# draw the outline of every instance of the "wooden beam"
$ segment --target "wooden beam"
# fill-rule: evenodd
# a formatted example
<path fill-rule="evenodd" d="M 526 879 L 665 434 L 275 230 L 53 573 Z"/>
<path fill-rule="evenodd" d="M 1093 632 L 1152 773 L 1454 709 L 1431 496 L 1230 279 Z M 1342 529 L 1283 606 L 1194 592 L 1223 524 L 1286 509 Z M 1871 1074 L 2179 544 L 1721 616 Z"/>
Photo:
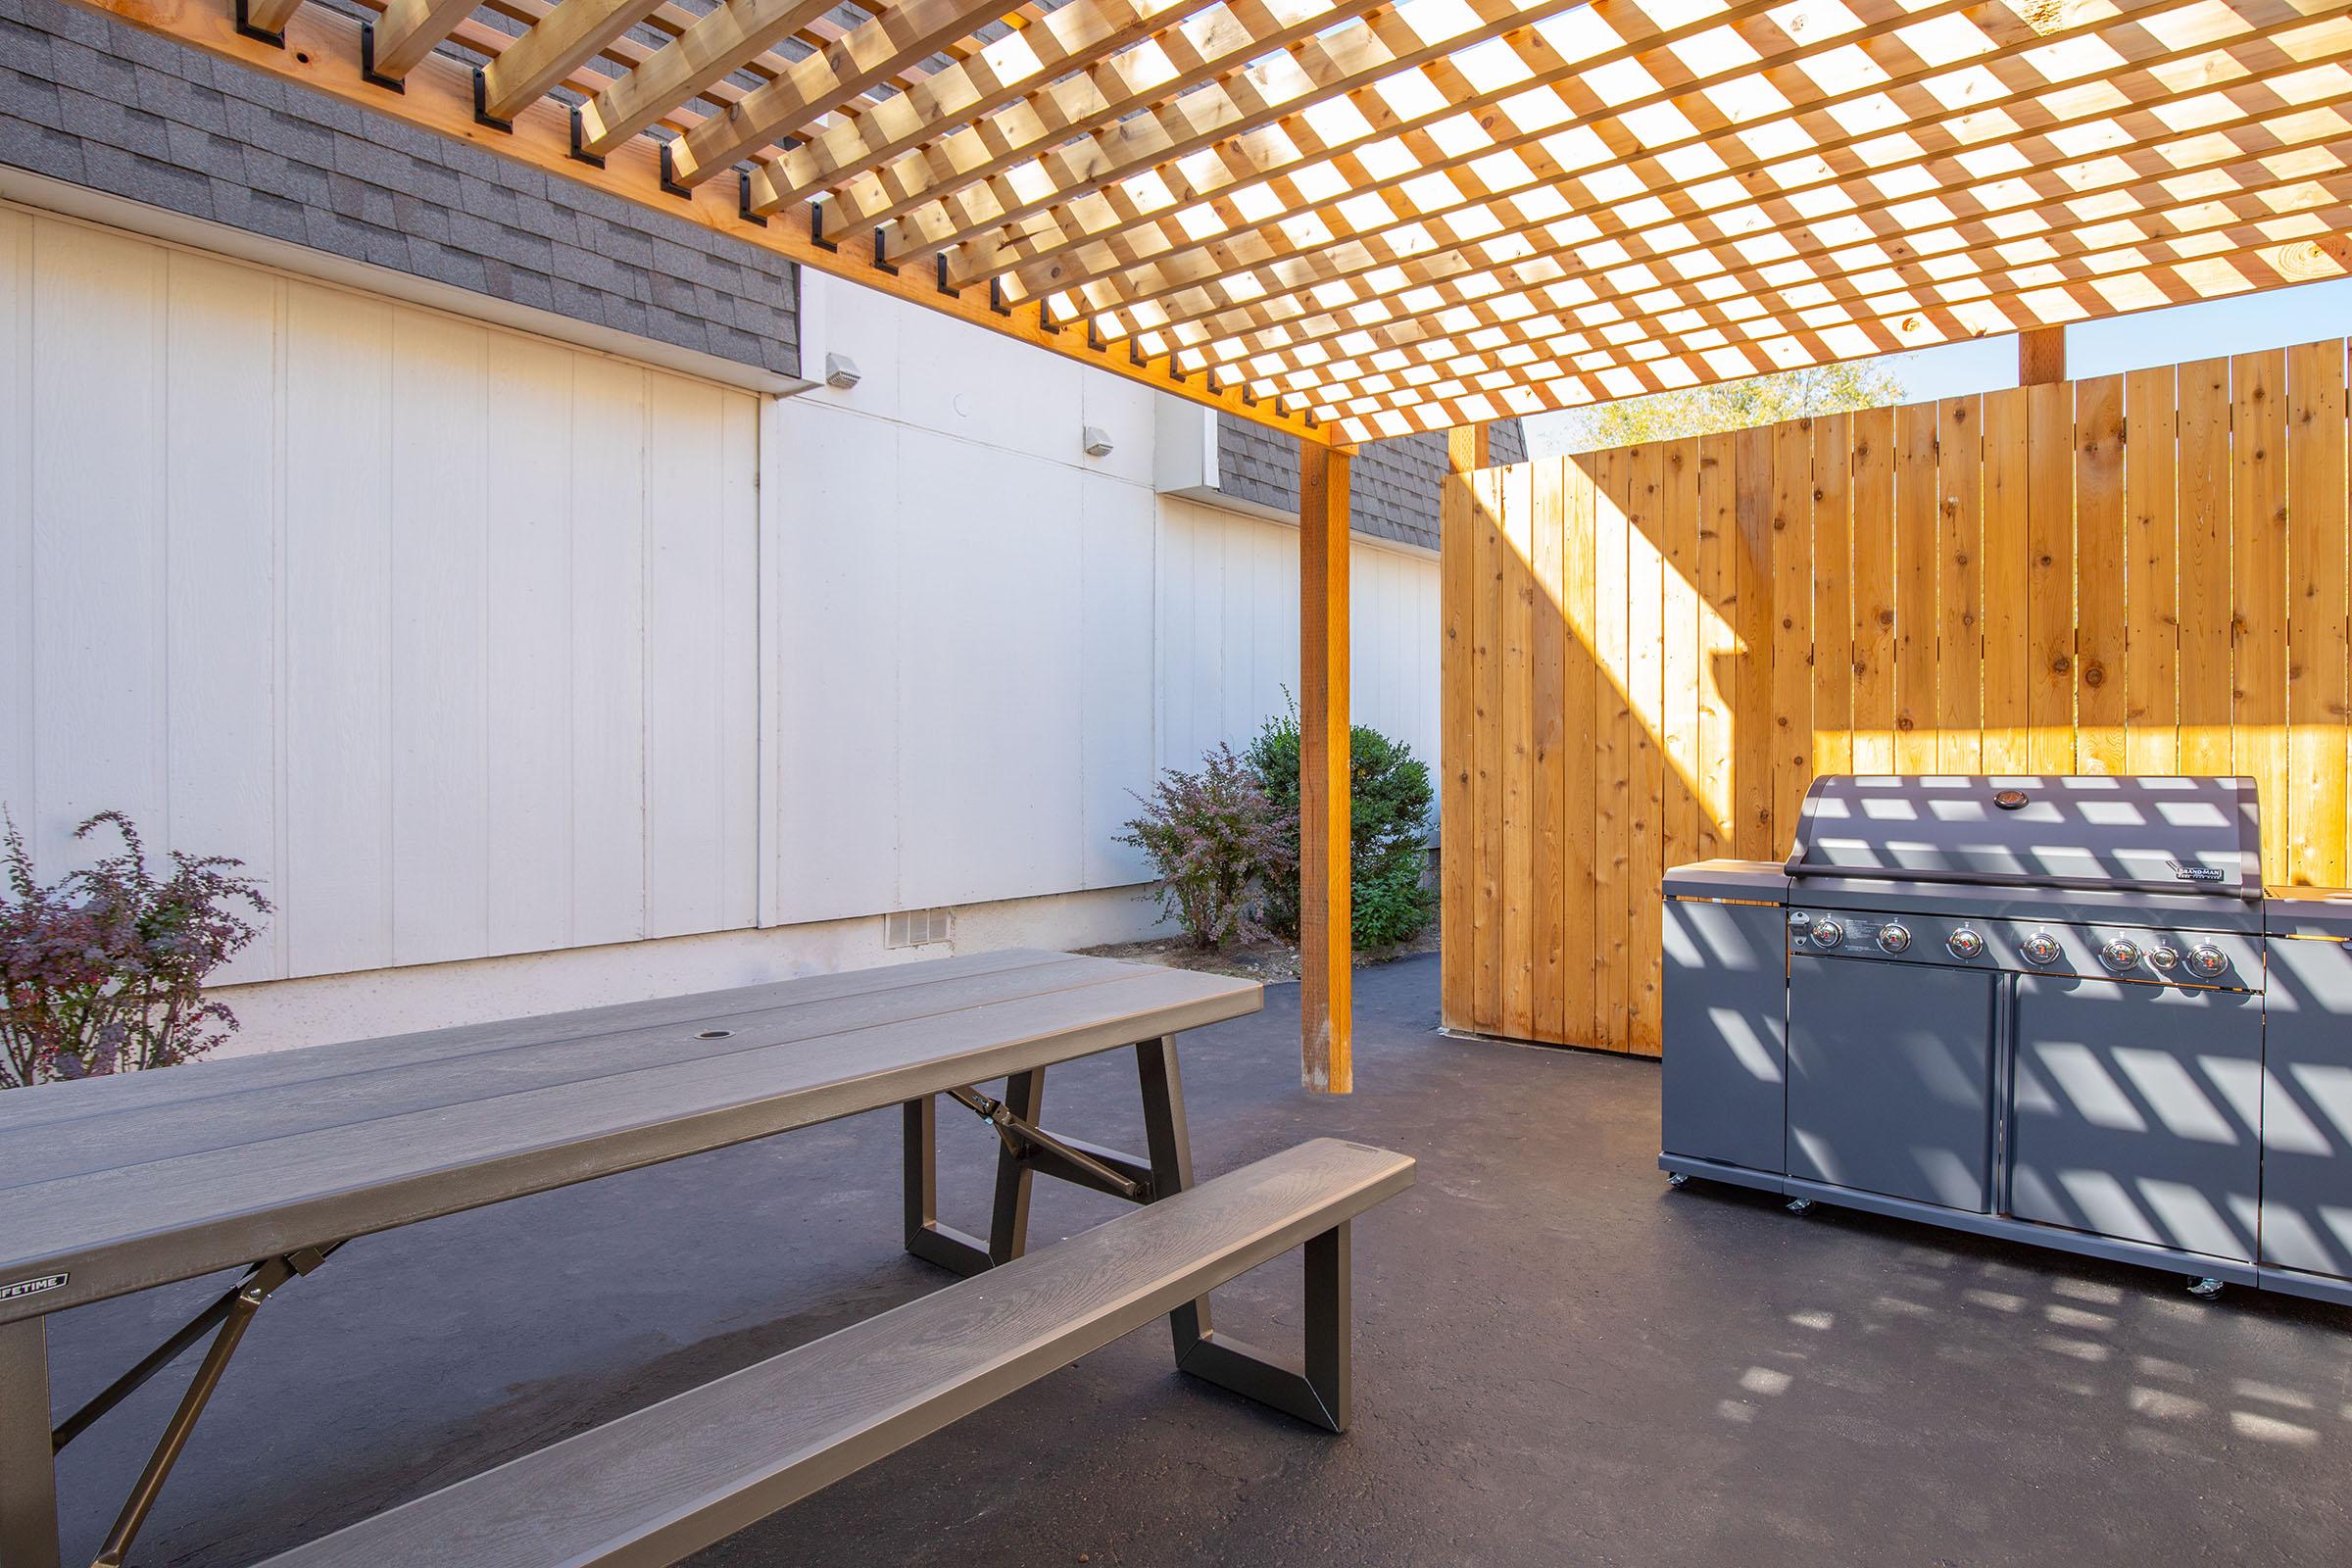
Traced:
<path fill-rule="evenodd" d="M 1344 1094 L 1351 1092 L 1351 980 L 1349 628 L 1349 458 L 1327 447 L 1307 446 L 1301 450 L 1300 496 L 1300 910 L 1302 1082 L 1311 1092 Z"/>
<path fill-rule="evenodd" d="M 323 6 L 303 6 L 291 21 L 285 47 L 274 47 L 236 30 L 235 0 L 105 0 L 91 8 L 283 79 L 517 161 L 552 175 L 710 229 L 814 269 L 1113 375 L 1296 437 L 1310 446 L 1329 445 L 1334 434 L 1295 402 L 1250 397 L 1236 384 L 1177 371 L 1166 359 L 1132 354 L 1128 344 L 1102 345 L 1077 322 L 1047 320 L 1033 305 L 997 306 L 983 290 L 942 291 L 928 274 L 885 271 L 848 250 L 830 252 L 796 222 L 760 223 L 742 218 L 735 189 L 707 186 L 684 199 L 659 192 L 659 150 L 650 138 L 637 138 L 615 150 L 601 168 L 571 157 L 569 114 L 556 100 L 543 99 L 519 113 L 510 134 L 483 127 L 473 119 L 473 73 L 458 59 L 427 54 L 400 93 L 390 93 L 360 75 L 358 23 Z"/>
<path fill-rule="evenodd" d="M 503 123 L 563 81 L 613 39 L 648 18 L 662 0 L 561 0 L 560 4 L 482 68 L 482 117 Z M 676 51 L 675 41 L 655 57 L 657 61 Z"/>
<path fill-rule="evenodd" d="M 828 48 L 795 63 L 784 74 L 693 127 L 672 155 L 672 180 L 689 188 L 786 135 L 799 131 L 902 71 L 1015 8 L 1006 0 L 909 0 L 878 12 Z"/>
<path fill-rule="evenodd" d="M 287 23 L 305 0 L 246 0 L 241 15 L 243 24 L 254 33 L 275 36 L 281 36 Z"/>
<path fill-rule="evenodd" d="M 706 14 L 675 39 L 580 108 L 581 150 L 593 156 L 606 156 L 612 149 L 735 72 L 777 43 L 826 16 L 834 7 L 823 0 L 734 0 Z"/>
<path fill-rule="evenodd" d="M 474 10 L 475 0 L 393 0 L 372 27 L 371 75 L 387 81 L 400 82 Z"/>
<path fill-rule="evenodd" d="M 2027 329 L 2018 333 L 2018 385 L 2027 386 L 2062 382 L 2067 379 L 2067 360 L 2065 327 L 2060 325 Z"/>
<path fill-rule="evenodd" d="M 1474 716 L 1473 604 L 1477 516 L 1471 499 L 1469 474 L 1491 465 L 1490 425 L 1455 426 L 1447 431 L 1447 471 L 1442 485 L 1440 519 L 1441 584 L 1441 883 L 1442 1022 L 1449 1029 L 1473 1031 L 1472 854 L 1477 806 L 1472 785 Z"/>

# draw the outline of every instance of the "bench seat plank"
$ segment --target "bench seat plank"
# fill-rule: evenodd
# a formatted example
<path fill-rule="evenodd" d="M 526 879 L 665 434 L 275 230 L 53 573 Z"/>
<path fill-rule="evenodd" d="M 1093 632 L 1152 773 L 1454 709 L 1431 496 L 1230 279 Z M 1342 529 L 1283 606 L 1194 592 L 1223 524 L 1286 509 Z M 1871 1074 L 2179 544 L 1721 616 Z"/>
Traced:
<path fill-rule="evenodd" d="M 345 1045 L 130 1076 L 131 1094 L 103 1079 L 15 1091 L 0 1102 L 0 1200 L 15 1217 L 0 1238 L 0 1282 L 66 1273 L 65 1287 L 0 1304 L 0 1323 L 783 1131 L 1244 1014 L 1263 1004 L 1256 983 L 1050 953 L 898 966 L 881 979 L 824 977 L 469 1030 Z"/>
<path fill-rule="evenodd" d="M 1412 1184 L 1412 1158 L 1343 1141 L 1320 1138 L 1120 1217 L 1061 1243 L 272 1558 L 269 1568 L 382 1568 L 388 1564 L 462 1560 L 474 1568 L 557 1568 L 561 1565 L 671 1563 L 943 1427 L 1350 1218 Z"/>

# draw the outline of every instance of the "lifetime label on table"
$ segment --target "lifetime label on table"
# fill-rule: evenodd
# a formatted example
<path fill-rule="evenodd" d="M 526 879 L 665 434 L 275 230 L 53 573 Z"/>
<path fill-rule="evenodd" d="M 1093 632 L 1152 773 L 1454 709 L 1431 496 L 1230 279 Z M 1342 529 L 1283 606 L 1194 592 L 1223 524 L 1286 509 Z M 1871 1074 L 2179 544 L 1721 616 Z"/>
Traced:
<path fill-rule="evenodd" d="M 65 1271 L 53 1274 L 21 1281 L 0 1287 L 0 1302 L 11 1301 L 60 1289 L 69 1282 L 70 1274 Z"/>

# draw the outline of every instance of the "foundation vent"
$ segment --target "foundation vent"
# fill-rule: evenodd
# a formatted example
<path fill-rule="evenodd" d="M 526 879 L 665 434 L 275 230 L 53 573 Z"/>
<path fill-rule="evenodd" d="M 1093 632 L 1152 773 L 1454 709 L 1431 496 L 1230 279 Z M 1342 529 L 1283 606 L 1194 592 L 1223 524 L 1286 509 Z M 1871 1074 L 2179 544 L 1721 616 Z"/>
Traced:
<path fill-rule="evenodd" d="M 886 946 L 892 950 L 949 942 L 952 936 L 952 912 L 947 906 L 927 909 L 890 912 L 886 917 Z"/>

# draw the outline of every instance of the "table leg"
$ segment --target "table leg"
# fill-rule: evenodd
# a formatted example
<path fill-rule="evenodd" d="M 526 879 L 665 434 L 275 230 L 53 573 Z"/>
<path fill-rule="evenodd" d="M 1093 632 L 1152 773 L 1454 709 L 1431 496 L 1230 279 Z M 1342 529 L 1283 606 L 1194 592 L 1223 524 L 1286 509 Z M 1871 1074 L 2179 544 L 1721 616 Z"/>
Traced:
<path fill-rule="evenodd" d="M 0 1568 L 59 1568 L 60 1552 L 44 1318 L 37 1317 L 0 1325 Z"/>

